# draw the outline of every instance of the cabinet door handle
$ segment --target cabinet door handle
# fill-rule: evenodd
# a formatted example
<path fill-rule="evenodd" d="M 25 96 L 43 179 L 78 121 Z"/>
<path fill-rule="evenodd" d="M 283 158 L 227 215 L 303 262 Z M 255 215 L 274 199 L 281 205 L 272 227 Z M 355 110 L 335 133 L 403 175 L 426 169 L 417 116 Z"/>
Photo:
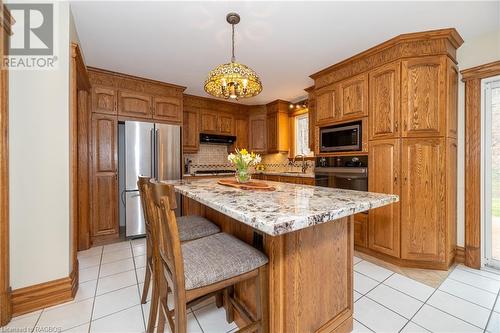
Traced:
<path fill-rule="evenodd" d="M 397 186 L 398 180 L 398 172 L 396 169 L 394 172 L 394 184 L 396 184 Z"/>

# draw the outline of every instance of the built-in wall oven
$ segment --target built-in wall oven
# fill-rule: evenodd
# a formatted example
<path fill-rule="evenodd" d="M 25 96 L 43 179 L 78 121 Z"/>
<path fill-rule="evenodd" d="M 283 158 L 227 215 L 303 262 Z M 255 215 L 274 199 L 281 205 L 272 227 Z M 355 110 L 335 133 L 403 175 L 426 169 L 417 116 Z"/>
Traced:
<path fill-rule="evenodd" d="M 315 170 L 315 182 L 316 186 L 346 189 L 362 191 L 368 191 L 368 156 L 338 156 L 336 157 L 321 157 L 317 158 Z"/>
<path fill-rule="evenodd" d="M 320 152 L 328 153 L 329 152 L 338 152 L 361 151 L 362 147 L 362 122 L 359 121 L 320 128 Z"/>

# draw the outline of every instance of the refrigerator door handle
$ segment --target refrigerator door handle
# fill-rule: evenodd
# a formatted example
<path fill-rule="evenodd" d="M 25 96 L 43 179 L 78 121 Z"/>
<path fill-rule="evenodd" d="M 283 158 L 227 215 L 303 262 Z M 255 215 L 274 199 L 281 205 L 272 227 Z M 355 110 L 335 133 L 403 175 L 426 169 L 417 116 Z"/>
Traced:
<path fill-rule="evenodd" d="M 159 136 L 159 129 L 155 129 L 155 143 L 154 162 L 155 174 L 155 178 L 158 182 L 159 180 L 159 174 L 158 176 L 159 168 L 158 164 L 159 162 L 159 141 L 160 143 Z"/>
<path fill-rule="evenodd" d="M 153 178 L 154 178 L 154 161 L 155 147 L 154 128 L 151 128 L 150 131 L 150 144 L 151 156 L 150 177 Z"/>

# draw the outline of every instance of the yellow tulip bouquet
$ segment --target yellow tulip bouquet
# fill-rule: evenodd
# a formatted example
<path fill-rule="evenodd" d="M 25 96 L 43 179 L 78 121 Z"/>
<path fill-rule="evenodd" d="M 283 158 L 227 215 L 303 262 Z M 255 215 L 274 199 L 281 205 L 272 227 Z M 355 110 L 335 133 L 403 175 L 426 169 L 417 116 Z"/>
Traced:
<path fill-rule="evenodd" d="M 245 183 L 251 181 L 251 175 L 249 171 L 249 167 L 257 165 L 261 162 L 261 156 L 252 152 L 250 153 L 245 149 L 236 149 L 235 152 L 228 155 L 228 161 L 235 167 L 236 171 L 236 180 L 240 183 Z"/>

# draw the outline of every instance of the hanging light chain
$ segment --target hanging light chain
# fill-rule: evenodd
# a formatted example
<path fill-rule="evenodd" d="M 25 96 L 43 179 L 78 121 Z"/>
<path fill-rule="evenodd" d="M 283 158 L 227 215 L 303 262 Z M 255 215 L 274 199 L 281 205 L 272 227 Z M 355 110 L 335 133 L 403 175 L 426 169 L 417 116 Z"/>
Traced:
<path fill-rule="evenodd" d="M 234 24 L 231 24 L 232 28 L 232 55 L 231 62 L 235 62 L 235 48 L 234 43 L 235 45 L 234 38 Z"/>

